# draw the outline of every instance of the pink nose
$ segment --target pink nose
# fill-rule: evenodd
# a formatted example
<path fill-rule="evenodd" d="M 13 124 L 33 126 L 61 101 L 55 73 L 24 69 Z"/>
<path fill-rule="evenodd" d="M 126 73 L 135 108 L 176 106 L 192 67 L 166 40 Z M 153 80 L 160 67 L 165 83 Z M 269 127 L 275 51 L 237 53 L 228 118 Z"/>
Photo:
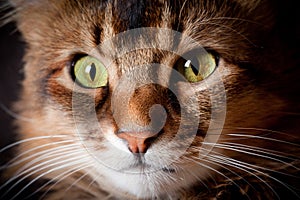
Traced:
<path fill-rule="evenodd" d="M 127 141 L 129 150 L 133 153 L 146 153 L 146 152 L 151 144 L 150 140 L 153 138 L 155 138 L 156 134 L 144 132 L 139 132 L 135 133 L 131 132 L 122 132 L 118 134 L 117 134 L 119 138 L 123 139 Z"/>

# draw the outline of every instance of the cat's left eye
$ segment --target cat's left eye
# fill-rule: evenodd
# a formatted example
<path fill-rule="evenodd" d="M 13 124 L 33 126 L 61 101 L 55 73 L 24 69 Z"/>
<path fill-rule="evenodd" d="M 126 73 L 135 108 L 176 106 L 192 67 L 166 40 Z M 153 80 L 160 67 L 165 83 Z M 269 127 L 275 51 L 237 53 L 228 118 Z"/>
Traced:
<path fill-rule="evenodd" d="M 74 62 L 73 71 L 74 76 L 77 83 L 82 86 L 88 88 L 97 88 L 106 86 L 108 82 L 108 74 L 107 70 L 102 62 L 95 58 L 90 56 L 84 56 Z"/>
<path fill-rule="evenodd" d="M 175 69 L 179 71 L 187 80 L 188 81 L 193 83 L 202 81 L 208 77 L 214 72 L 218 65 L 218 58 L 215 54 L 204 51 L 198 52 L 197 51 L 189 54 L 184 57 L 187 57 L 191 59 L 180 58 L 175 65 Z"/>

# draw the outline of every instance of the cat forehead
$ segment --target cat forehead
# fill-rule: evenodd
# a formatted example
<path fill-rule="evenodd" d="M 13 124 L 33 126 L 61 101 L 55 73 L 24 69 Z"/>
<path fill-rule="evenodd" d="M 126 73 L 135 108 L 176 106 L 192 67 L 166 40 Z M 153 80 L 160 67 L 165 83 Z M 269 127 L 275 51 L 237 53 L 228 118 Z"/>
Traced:
<path fill-rule="evenodd" d="M 242 50 L 246 50 L 255 43 L 255 35 L 259 35 L 264 26 L 263 20 L 269 21 L 270 16 L 265 12 L 258 12 L 266 8 L 261 4 L 257 5 L 259 1 L 228 0 L 222 1 L 215 0 L 197 1 L 187 1 L 183 0 L 171 1 L 136 1 L 132 0 L 126 1 L 104 1 L 86 0 L 80 1 L 58 0 L 13 0 L 14 4 L 18 9 L 16 9 L 16 18 L 19 27 L 25 39 L 38 56 L 71 54 L 81 52 L 88 52 L 98 45 L 122 32 L 142 27 L 166 28 L 178 31 L 199 42 L 200 45 L 214 49 L 224 55 L 239 57 L 235 60 L 247 60 L 247 53 Z M 168 35 L 163 35 L 167 39 L 163 41 L 168 42 Z"/>
<path fill-rule="evenodd" d="M 234 17 L 244 19 L 252 18 L 251 12 L 259 7 L 265 8 L 266 3 L 262 4 L 259 0 L 253 1 L 235 0 L 213 1 L 209 0 L 197 1 L 192 0 L 188 1 L 184 0 L 166 1 L 160 0 L 146 1 L 128 0 L 102 1 L 88 0 L 80 1 L 58 0 L 11 0 L 12 4 L 19 9 L 16 11 L 26 14 L 26 18 L 34 18 L 35 21 L 42 21 L 54 23 L 60 21 L 64 22 L 66 27 L 75 25 L 75 19 L 82 23 L 88 22 L 92 22 L 96 25 L 100 25 L 105 26 L 104 22 L 110 22 L 110 26 L 114 27 L 119 32 L 133 28 L 146 27 L 168 26 L 173 29 L 182 30 L 184 25 L 190 24 L 194 24 L 208 18 L 225 17 Z M 72 17 L 73 21 L 63 21 Z M 253 15 L 259 14 L 254 12 Z M 260 13 L 258 17 L 264 13 Z"/>

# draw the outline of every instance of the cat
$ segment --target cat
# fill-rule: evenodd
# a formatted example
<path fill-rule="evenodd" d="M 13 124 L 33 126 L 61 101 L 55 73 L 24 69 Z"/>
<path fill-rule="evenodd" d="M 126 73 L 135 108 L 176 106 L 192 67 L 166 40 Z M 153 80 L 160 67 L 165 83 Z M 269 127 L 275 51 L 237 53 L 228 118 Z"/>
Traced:
<path fill-rule="evenodd" d="M 7 15 L 15 21 L 26 43 L 24 75 L 20 97 L 13 107 L 18 116 L 15 123 L 18 128 L 18 141 L 2 149 L 1 153 L 11 148 L 15 149 L 15 155 L 4 167 L 5 182 L 1 185 L 1 199 L 76 199 L 80 200 L 95 199 L 260 199 L 299 198 L 299 125 L 297 121 L 299 114 L 299 98 L 296 93 L 300 87 L 296 84 L 299 73 L 290 53 L 282 50 L 284 46 L 277 35 L 275 7 L 271 1 L 253 0 L 142 1 L 51 0 L 11 0 L 10 5 L 15 9 Z"/>

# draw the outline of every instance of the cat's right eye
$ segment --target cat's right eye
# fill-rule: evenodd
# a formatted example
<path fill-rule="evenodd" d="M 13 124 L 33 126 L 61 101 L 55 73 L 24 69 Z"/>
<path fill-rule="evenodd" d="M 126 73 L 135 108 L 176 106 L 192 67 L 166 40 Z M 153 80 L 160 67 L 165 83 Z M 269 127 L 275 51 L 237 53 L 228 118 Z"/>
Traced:
<path fill-rule="evenodd" d="M 93 89 L 103 87 L 107 85 L 108 81 L 108 74 L 107 70 L 102 62 L 95 58 L 87 55 L 88 56 L 84 56 L 77 60 L 73 63 L 73 69 L 72 67 L 74 77 L 76 82 L 80 85 L 86 88 L 91 88 Z"/>

